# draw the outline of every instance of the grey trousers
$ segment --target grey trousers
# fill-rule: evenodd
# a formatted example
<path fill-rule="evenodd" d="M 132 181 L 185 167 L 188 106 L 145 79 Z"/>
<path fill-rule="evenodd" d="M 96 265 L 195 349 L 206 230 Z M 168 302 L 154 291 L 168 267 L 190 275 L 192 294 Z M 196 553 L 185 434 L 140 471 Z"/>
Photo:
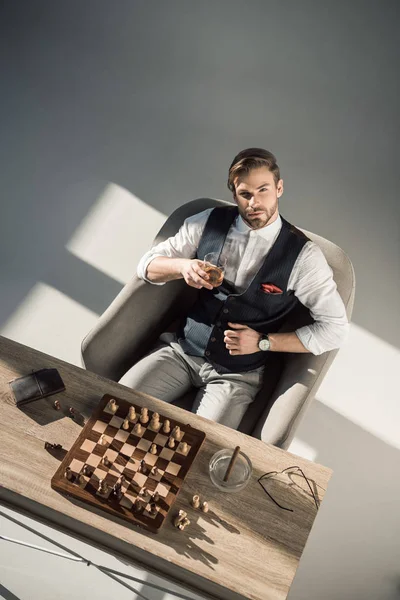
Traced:
<path fill-rule="evenodd" d="M 262 385 L 264 366 L 250 372 L 222 374 L 217 373 L 210 363 L 201 357 L 187 355 L 182 349 L 174 333 L 163 333 L 152 351 L 143 358 L 124 374 L 119 383 L 167 402 L 172 402 L 181 396 L 193 386 L 198 389 L 192 410 L 197 414 L 232 428 L 237 428 L 249 405 L 254 399 Z"/>

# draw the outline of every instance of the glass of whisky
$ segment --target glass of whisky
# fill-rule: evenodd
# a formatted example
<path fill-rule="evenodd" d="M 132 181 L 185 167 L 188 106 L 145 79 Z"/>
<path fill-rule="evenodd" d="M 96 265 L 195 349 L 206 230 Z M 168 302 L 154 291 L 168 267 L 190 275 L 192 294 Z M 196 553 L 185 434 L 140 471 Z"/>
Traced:
<path fill-rule="evenodd" d="M 213 252 L 205 255 L 203 263 L 203 270 L 207 273 L 209 277 L 208 282 L 215 287 L 216 287 L 222 284 L 226 267 L 227 258 L 221 258 L 217 252 Z"/>

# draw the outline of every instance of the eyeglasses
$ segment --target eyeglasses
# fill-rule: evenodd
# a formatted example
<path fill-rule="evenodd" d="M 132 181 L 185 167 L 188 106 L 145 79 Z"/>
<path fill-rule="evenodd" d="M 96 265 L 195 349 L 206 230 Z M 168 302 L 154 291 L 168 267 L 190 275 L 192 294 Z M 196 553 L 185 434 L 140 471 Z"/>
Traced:
<path fill-rule="evenodd" d="M 279 475 L 284 473 L 288 473 L 289 477 L 294 484 L 299 485 L 291 479 L 289 474 L 296 474 L 300 473 L 305 480 L 306 481 L 315 503 L 317 510 L 319 509 L 319 503 L 313 491 L 309 481 L 302 470 L 299 466 L 292 466 L 286 468 L 279 472 L 278 471 L 274 471 L 266 473 L 259 478 L 258 481 L 264 491 L 277 506 L 282 509 L 287 511 L 294 512 L 293 509 L 284 507 L 279 504 L 272 496 L 268 491 L 265 486 L 268 480 L 272 479 L 275 475 Z"/>

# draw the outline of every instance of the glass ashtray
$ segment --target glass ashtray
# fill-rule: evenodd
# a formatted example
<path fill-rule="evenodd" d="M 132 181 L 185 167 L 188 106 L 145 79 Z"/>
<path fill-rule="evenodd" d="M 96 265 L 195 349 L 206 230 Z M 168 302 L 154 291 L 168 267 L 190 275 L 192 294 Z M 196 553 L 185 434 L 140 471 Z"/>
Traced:
<path fill-rule="evenodd" d="M 252 473 L 252 465 L 250 460 L 243 452 L 239 451 L 238 455 L 230 473 L 228 480 L 224 482 L 224 478 L 233 454 L 233 449 L 222 449 L 213 455 L 209 464 L 209 472 L 212 483 L 220 490 L 226 492 L 235 492 L 244 488 L 249 481 Z"/>

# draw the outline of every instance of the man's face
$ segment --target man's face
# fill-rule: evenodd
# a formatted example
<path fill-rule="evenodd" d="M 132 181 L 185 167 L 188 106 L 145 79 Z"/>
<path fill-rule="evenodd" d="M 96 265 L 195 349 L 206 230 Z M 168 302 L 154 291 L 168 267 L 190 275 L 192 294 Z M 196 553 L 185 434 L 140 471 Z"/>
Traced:
<path fill-rule="evenodd" d="M 267 167 L 261 167 L 252 170 L 248 173 L 236 178 L 234 182 L 235 187 L 234 198 L 238 206 L 239 212 L 245 222 L 253 229 L 259 229 L 271 223 L 277 218 L 278 212 L 278 198 L 283 194 L 283 179 L 279 180 L 276 186 L 273 175 Z"/>

